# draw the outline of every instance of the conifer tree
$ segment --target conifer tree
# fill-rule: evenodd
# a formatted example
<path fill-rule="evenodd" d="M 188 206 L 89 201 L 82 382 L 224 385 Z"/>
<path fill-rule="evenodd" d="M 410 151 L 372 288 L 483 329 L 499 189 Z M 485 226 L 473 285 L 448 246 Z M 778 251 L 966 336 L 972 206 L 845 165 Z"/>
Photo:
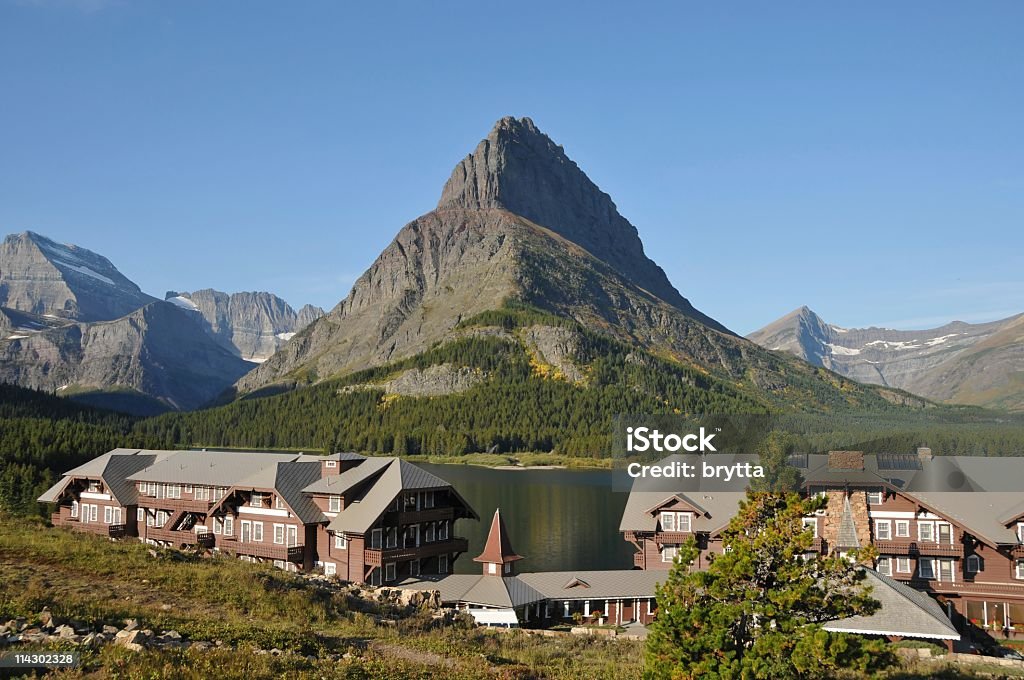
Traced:
<path fill-rule="evenodd" d="M 691 569 L 698 551 L 692 539 L 680 552 L 666 582 L 657 590 L 658 614 L 650 629 L 645 656 L 645 678 L 770 678 L 774 680 L 827 677 L 841 669 L 862 673 L 877 671 L 895 662 L 884 642 L 824 631 L 822 623 L 858 614 L 870 614 L 878 606 L 861 582 L 865 575 L 856 565 L 841 558 L 811 554 L 812 533 L 804 528 L 801 520 L 822 501 L 804 500 L 794 493 L 750 493 L 722 536 L 728 551 L 716 557 L 705 572 Z"/>

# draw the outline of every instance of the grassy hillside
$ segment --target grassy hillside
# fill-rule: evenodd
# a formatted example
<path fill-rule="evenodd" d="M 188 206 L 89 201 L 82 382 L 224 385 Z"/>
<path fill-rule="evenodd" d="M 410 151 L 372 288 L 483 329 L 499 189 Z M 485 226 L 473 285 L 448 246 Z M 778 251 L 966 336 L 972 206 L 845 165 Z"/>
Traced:
<path fill-rule="evenodd" d="M 120 627 L 128 617 L 138 619 L 141 628 L 177 631 L 190 640 L 222 641 L 222 650 L 150 650 L 134 653 L 112 646 L 85 652 L 84 667 L 60 677 L 121 678 L 252 678 L 291 677 L 388 679 L 445 677 L 450 680 L 485 678 L 640 678 L 641 643 L 581 638 L 541 638 L 521 633 L 498 633 L 466 628 L 463 623 L 435 626 L 429 612 L 410 614 L 337 592 L 330 592 L 286 572 L 226 558 L 188 558 L 177 552 L 150 557 L 146 546 L 135 542 L 117 542 L 44 526 L 40 522 L 0 517 L 0 622 L 23 616 L 32 623 L 45 605 L 58 621 L 76 620 L 96 630 L 106 624 Z M 280 656 L 253 654 L 256 648 L 283 650 Z"/>

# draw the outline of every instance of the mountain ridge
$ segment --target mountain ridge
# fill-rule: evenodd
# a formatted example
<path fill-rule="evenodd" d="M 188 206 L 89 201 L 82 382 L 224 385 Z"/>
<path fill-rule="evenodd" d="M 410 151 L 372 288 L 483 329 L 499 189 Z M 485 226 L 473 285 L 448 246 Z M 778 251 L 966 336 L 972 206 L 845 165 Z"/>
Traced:
<path fill-rule="evenodd" d="M 903 389 L 937 401 L 1018 410 L 1024 409 L 1024 313 L 996 321 L 976 324 L 954 321 L 933 329 L 897 330 L 874 326 L 866 328 L 846 328 L 830 324 L 805 306 L 793 311 L 747 337 L 770 350 L 786 352 L 859 381 Z"/>

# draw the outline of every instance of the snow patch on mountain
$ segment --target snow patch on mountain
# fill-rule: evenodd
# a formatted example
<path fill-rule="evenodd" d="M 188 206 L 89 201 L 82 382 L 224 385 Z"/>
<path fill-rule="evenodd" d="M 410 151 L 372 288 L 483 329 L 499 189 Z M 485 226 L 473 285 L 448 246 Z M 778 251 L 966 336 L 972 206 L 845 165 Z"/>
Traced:
<path fill-rule="evenodd" d="M 55 259 L 53 260 L 54 264 L 70 269 L 110 285 L 117 285 L 112 279 L 98 273 L 86 266 L 82 265 L 77 265 L 64 261 Z"/>
<path fill-rule="evenodd" d="M 180 308 L 192 311 L 199 311 L 198 306 L 189 299 L 183 296 L 174 296 L 166 299 L 166 301 L 171 303 Z"/>

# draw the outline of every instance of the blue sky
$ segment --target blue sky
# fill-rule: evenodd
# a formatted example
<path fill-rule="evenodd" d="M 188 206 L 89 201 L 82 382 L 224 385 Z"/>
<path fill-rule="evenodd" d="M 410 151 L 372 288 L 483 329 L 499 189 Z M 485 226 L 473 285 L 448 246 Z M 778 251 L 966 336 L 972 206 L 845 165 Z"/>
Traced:
<path fill-rule="evenodd" d="M 450 170 L 503 115 L 531 116 L 616 202 L 674 283 L 697 307 L 744 334 L 805 303 L 840 326 L 927 327 L 954 319 L 980 322 L 1024 311 L 1024 2 L 671 3 L 630 10 L 625 3 L 374 3 L 229 1 L 0 0 L 0 232 L 35 231 L 101 252 L 152 295 L 171 289 L 271 290 L 294 304 L 335 305 L 404 223 L 433 208 Z"/>

